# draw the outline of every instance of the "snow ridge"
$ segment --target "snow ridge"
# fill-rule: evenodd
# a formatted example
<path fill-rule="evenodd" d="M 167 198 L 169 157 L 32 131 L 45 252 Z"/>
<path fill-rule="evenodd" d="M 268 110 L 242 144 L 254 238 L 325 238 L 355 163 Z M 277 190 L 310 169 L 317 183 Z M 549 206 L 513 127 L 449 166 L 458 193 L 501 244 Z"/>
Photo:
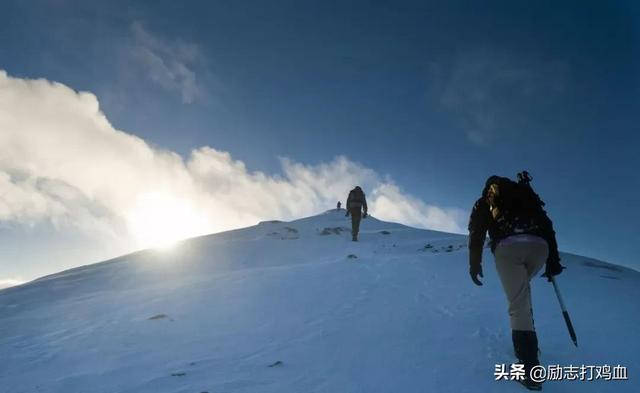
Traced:
<path fill-rule="evenodd" d="M 493 381 L 494 364 L 514 361 L 506 305 L 489 250 L 484 254 L 485 286 L 476 288 L 468 277 L 466 236 L 416 229 L 367 217 L 362 223 L 361 242 L 350 242 L 349 223 L 343 211 L 334 211 L 290 222 L 269 221 L 253 227 L 186 240 L 170 251 L 147 250 L 48 276 L 24 285 L 0 291 L 0 392 L 80 392 L 85 393 L 212 392 L 519 392 L 522 388 L 513 383 Z M 637 392 L 640 388 L 635 377 L 640 369 L 640 341 L 634 336 L 640 323 L 640 272 L 569 254 L 561 254 L 567 270 L 558 278 L 582 346 L 576 350 L 570 341 L 551 287 L 543 278 L 533 282 L 535 321 L 539 333 L 542 364 L 620 364 L 628 368 L 630 381 L 545 382 L 545 392 Z"/>

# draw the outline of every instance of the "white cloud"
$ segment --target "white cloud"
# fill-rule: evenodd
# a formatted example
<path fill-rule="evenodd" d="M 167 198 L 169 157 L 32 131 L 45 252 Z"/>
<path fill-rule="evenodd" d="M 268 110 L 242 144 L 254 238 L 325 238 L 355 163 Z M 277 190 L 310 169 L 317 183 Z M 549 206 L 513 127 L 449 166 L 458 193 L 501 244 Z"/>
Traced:
<path fill-rule="evenodd" d="M 283 175 L 271 175 L 247 169 L 244 163 L 233 159 L 229 153 L 206 147 L 196 148 L 186 160 L 173 152 L 150 147 L 144 140 L 113 128 L 100 110 L 96 97 L 90 93 L 74 91 L 64 85 L 43 80 L 14 79 L 0 70 L 0 212 L 0 221 L 31 225 L 49 221 L 59 228 L 72 227 L 100 238 L 109 238 L 123 242 L 144 241 L 138 237 L 141 225 L 151 230 L 169 227 L 183 236 L 191 236 L 250 225 L 265 219 L 293 219 L 317 213 L 333 207 L 338 200 L 345 201 L 347 191 L 358 183 L 369 191 L 370 212 L 381 218 L 434 229 L 461 232 L 462 212 L 456 209 L 445 209 L 429 205 L 403 192 L 394 182 L 343 156 L 319 165 L 306 165 L 282 158 Z"/>
<path fill-rule="evenodd" d="M 413 196 L 404 194 L 399 187 L 392 183 L 383 183 L 377 184 L 373 190 L 371 207 L 372 211 L 376 211 L 379 218 L 390 221 L 400 222 L 410 226 L 419 227 L 426 227 L 449 232 L 462 233 L 463 231 L 461 224 L 467 218 L 467 214 L 463 210 L 454 208 L 442 208 L 427 204 Z"/>
<path fill-rule="evenodd" d="M 200 51 L 197 45 L 178 40 L 171 42 L 160 38 L 150 33 L 141 22 L 134 22 L 131 27 L 133 38 L 132 57 L 143 69 L 144 74 L 152 81 L 168 91 L 179 92 L 183 102 L 188 104 L 193 102 L 203 94 L 197 84 L 194 66 L 201 57 Z"/>
<path fill-rule="evenodd" d="M 11 279 L 0 279 L 0 289 L 8 288 L 11 287 L 23 284 L 25 282 L 21 280 Z"/>
<path fill-rule="evenodd" d="M 433 89 L 439 104 L 453 116 L 463 127 L 469 140 L 478 144 L 484 144 L 495 138 L 514 134 L 521 135 L 527 132 L 544 132 L 546 127 L 541 127 L 549 111 L 553 109 L 556 101 L 564 92 L 567 82 L 567 65 L 559 61 L 551 61 L 523 56 L 515 56 L 495 48 L 476 48 L 472 50 L 460 53 L 451 59 L 435 62 L 432 66 Z"/>

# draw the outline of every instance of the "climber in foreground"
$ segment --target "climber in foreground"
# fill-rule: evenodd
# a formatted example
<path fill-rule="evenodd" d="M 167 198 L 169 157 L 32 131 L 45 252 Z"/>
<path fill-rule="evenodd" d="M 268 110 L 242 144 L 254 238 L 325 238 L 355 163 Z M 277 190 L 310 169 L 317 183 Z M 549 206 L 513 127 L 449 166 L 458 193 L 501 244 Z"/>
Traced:
<path fill-rule="evenodd" d="M 359 230 L 361 218 L 367 218 L 367 204 L 365 195 L 360 186 L 356 186 L 353 190 L 350 191 L 347 199 L 346 206 L 347 211 L 345 216 L 351 215 L 352 227 L 352 240 L 357 242 L 358 238 Z"/>
<path fill-rule="evenodd" d="M 541 269 L 546 264 L 544 276 L 550 279 L 562 272 L 553 225 L 543 208 L 544 204 L 528 183 L 531 178 L 526 171 L 519 174 L 517 183 L 507 178 L 496 176 L 489 177 L 482 192 L 482 196 L 476 201 L 470 217 L 469 228 L 470 277 L 476 285 L 482 285 L 478 278 L 483 276 L 481 263 L 486 234 L 489 233 L 491 249 L 494 255 L 496 267 L 507 299 L 514 349 L 520 363 L 524 365 L 525 379 L 518 381 L 531 390 L 541 390 L 542 384 L 532 380 L 529 373 L 533 367 L 539 365 L 538 354 L 538 341 L 534 326 L 530 287 L 529 282 Z"/>

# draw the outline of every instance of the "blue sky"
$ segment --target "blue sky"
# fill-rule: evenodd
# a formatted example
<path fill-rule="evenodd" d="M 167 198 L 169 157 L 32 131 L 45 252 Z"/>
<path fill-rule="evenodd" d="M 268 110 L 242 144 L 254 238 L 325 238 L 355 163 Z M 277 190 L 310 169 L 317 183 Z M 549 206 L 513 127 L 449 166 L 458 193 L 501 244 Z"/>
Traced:
<path fill-rule="evenodd" d="M 113 128 L 138 137 L 155 151 L 172 151 L 187 162 L 192 151 L 207 145 L 240 161 L 248 173 L 258 171 L 273 179 L 287 178 L 296 185 L 280 158 L 284 157 L 314 173 L 334 173 L 336 157 L 343 157 L 365 177 L 375 172 L 373 184 L 392 184 L 410 199 L 406 206 L 439 207 L 464 230 L 468 210 L 478 196 L 486 177 L 492 174 L 512 176 L 523 168 L 529 170 L 556 226 L 561 249 L 640 269 L 636 250 L 640 184 L 639 168 L 640 8 L 632 2 L 489 1 L 483 2 L 185 1 L 94 2 L 52 1 L 4 1 L 0 15 L 0 66 L 13 81 L 41 78 L 94 94 L 101 109 Z M 104 238 L 58 221 L 47 212 L 27 221 L 24 213 L 1 216 L 0 277 L 26 279 L 135 248 L 132 244 L 110 247 Z M 263 212 L 284 218 L 316 209 L 332 196 L 305 193 L 315 204 Z M 14 184 L 17 178 L 49 179 L 54 175 L 20 167 L 14 162 L 3 169 Z M 94 202 L 86 187 L 63 176 L 59 179 Z M 381 198 L 378 214 L 386 218 L 411 217 L 409 212 L 385 215 Z M 98 209 L 115 210 L 117 205 L 101 202 Z M 225 221 L 232 227 L 251 220 Z"/>

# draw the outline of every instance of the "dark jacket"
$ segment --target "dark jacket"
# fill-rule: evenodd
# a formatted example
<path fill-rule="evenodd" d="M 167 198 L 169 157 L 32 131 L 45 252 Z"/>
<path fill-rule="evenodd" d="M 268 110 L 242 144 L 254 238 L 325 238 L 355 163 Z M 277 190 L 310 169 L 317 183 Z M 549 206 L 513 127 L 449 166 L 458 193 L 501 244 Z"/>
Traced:
<path fill-rule="evenodd" d="M 353 209 L 358 210 L 363 209 L 366 215 L 368 209 L 365 195 L 360 187 L 357 187 L 350 191 L 347 200 L 346 207 L 349 211 Z"/>
<path fill-rule="evenodd" d="M 484 247 L 487 232 L 489 233 L 491 250 L 494 252 L 497 245 L 500 241 L 514 234 L 512 233 L 504 233 L 492 216 L 489 205 L 484 196 L 476 201 L 471 212 L 468 229 L 469 229 L 469 248 L 470 266 L 474 267 L 481 266 L 482 256 L 482 251 Z M 560 259 L 558 253 L 558 249 L 552 222 L 549 218 L 544 210 L 540 208 L 539 218 L 540 224 L 540 230 L 530 234 L 542 237 L 547 241 L 549 248 L 549 255 L 547 263 L 559 263 Z"/>

